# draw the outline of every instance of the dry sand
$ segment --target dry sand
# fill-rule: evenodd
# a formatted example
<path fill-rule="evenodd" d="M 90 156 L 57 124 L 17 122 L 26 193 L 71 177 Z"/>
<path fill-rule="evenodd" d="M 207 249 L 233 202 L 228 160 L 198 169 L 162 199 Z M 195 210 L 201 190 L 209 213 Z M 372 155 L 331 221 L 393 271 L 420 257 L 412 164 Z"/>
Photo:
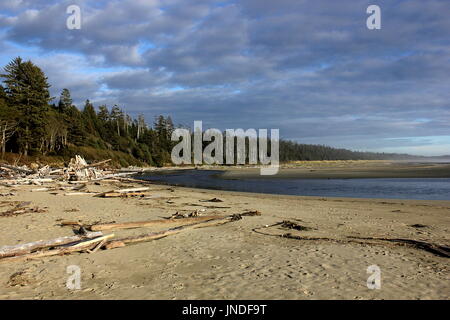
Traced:
<path fill-rule="evenodd" d="M 279 234 L 288 232 L 305 237 L 319 237 L 337 240 L 349 236 L 417 239 L 449 245 L 450 201 L 422 201 L 327 198 L 267 195 L 171 187 L 152 184 L 148 193 L 153 199 L 131 198 L 98 199 L 89 195 L 75 196 L 54 195 L 47 192 L 31 192 L 32 186 L 18 187 L 17 195 L 0 198 L 2 212 L 7 206 L 6 201 L 32 201 L 31 206 L 46 208 L 47 212 L 38 212 L 9 217 L 0 217 L 0 245 L 11 245 L 74 234 L 71 228 L 57 225 L 60 220 L 82 220 L 87 223 L 136 221 L 168 217 L 177 211 L 188 212 L 198 209 L 206 209 L 203 214 L 225 214 L 238 213 L 248 210 L 258 210 L 263 214 L 220 226 L 191 230 L 158 240 L 110 250 L 51 257 L 25 262 L 0 263 L 0 299 L 446 299 L 450 298 L 449 259 L 419 249 L 387 243 L 376 245 L 319 240 L 309 241 L 284 238 L 257 233 L 252 229 L 289 219 L 312 229 L 308 231 L 282 230 L 278 227 L 257 229 L 264 233 Z M 80 290 L 66 289 L 67 269 L 70 264 L 81 267 L 82 281 Z M 381 290 L 367 289 L 367 267 L 374 264 L 381 268 Z M 91 191 L 103 191 L 135 185 L 131 183 L 105 183 L 88 186 Z M 144 233 L 140 230 L 114 231 L 117 236 L 133 233 Z M 220 198 L 223 202 L 202 202 L 198 200 Z"/>

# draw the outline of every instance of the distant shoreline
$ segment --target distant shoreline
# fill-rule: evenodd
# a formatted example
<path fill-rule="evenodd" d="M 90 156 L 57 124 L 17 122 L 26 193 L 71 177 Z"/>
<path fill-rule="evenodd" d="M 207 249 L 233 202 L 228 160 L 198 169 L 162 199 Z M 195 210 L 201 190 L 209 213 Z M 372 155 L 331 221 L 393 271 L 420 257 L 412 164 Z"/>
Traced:
<path fill-rule="evenodd" d="M 307 166 L 282 167 L 277 175 L 267 176 L 261 176 L 259 168 L 239 167 L 204 167 L 184 169 L 168 168 L 151 172 L 145 172 L 138 178 L 168 185 L 189 187 L 202 189 L 225 190 L 266 194 L 281 194 L 305 196 L 365 198 L 417 199 L 428 200 L 450 200 L 450 164 L 441 165 L 433 164 L 365 163 L 352 164 L 327 162 L 329 163 L 317 163 Z"/>
<path fill-rule="evenodd" d="M 291 163 L 281 164 L 279 171 L 276 175 L 268 176 L 261 176 L 259 166 L 250 167 L 249 165 L 239 166 L 220 166 L 206 165 L 194 167 L 195 166 L 180 166 L 157 168 L 144 168 L 138 172 L 169 173 L 184 170 L 203 170 L 220 171 L 217 176 L 223 179 L 347 179 L 392 178 L 450 178 L 450 163 L 422 162 L 388 161 L 382 160 L 378 161 L 370 160 L 345 160 L 341 161 L 302 161 Z M 126 171 L 126 168 L 121 169 Z"/>
<path fill-rule="evenodd" d="M 320 165 L 316 163 L 309 166 L 282 166 L 277 175 L 271 176 L 260 176 L 258 168 L 231 168 L 224 170 L 220 177 L 224 179 L 265 179 L 269 178 L 286 179 L 351 179 L 374 178 L 450 178 L 450 164 L 432 163 L 401 163 L 397 162 L 383 163 L 384 162 L 377 163 L 369 162 L 367 163 L 343 165 L 339 163 L 324 163 Z"/>

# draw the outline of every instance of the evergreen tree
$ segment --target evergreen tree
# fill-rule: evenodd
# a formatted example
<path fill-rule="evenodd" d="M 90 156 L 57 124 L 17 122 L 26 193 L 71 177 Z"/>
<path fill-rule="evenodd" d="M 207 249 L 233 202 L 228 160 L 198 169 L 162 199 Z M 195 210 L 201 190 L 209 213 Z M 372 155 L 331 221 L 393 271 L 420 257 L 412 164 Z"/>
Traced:
<path fill-rule="evenodd" d="M 5 153 L 7 143 L 16 131 L 17 124 L 17 120 L 15 116 L 11 107 L 7 103 L 7 99 L 6 94 L 4 88 L 0 84 L 0 146 L 3 158 Z"/>
<path fill-rule="evenodd" d="M 82 112 L 85 125 L 85 126 L 87 133 L 94 135 L 98 135 L 98 121 L 94 106 L 93 105 L 89 100 L 86 100 L 85 105 Z"/>
<path fill-rule="evenodd" d="M 64 114 L 68 129 L 68 142 L 79 146 L 83 145 L 83 142 L 86 136 L 82 114 L 76 106 L 72 105 L 66 109 Z"/>
<path fill-rule="evenodd" d="M 61 93 L 60 98 L 58 105 L 58 111 L 62 113 L 66 113 L 66 112 L 72 105 L 73 101 L 71 97 L 70 91 L 66 88 L 64 88 Z"/>
<path fill-rule="evenodd" d="M 61 115 L 67 129 L 67 143 L 69 143 L 80 146 L 85 138 L 86 134 L 84 127 L 84 123 L 83 118 L 81 113 L 76 106 L 73 105 L 73 101 L 71 97 L 70 91 L 66 88 L 64 88 L 61 93 L 60 98 L 57 109 Z"/>
<path fill-rule="evenodd" d="M 111 119 L 114 123 L 115 128 L 115 132 L 117 132 L 117 135 L 120 136 L 120 129 L 122 125 L 123 119 L 123 113 L 117 105 L 114 105 L 111 111 L 110 117 Z"/>
<path fill-rule="evenodd" d="M 109 119 L 109 113 L 108 109 L 106 105 L 101 105 L 99 108 L 98 116 L 97 116 L 102 125 L 106 124 Z"/>
<path fill-rule="evenodd" d="M 47 81 L 47 78 L 42 70 L 30 61 L 24 62 L 19 56 L 10 62 L 4 69 L 5 73 L 1 75 L 6 86 L 5 91 L 8 103 L 14 110 L 18 119 L 18 124 L 17 133 L 18 137 L 19 151 L 26 155 L 32 152 L 42 151 L 43 140 L 45 135 L 46 116 L 48 109 L 48 104 L 51 100 L 49 90 L 50 86 Z"/>

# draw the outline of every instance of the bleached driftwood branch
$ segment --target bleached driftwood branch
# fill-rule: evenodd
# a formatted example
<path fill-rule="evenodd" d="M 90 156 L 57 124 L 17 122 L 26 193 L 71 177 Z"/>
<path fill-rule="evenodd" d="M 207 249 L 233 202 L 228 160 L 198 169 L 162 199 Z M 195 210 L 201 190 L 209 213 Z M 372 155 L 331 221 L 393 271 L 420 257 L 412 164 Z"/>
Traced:
<path fill-rule="evenodd" d="M 64 245 L 66 244 L 73 243 L 87 239 L 99 237 L 103 235 L 102 232 L 90 232 L 85 235 L 81 236 L 80 235 L 60 237 L 55 239 L 47 240 L 41 240 L 24 244 L 15 245 L 11 246 L 6 246 L 0 247 L 0 258 L 12 256 L 25 254 L 35 250 Z"/>

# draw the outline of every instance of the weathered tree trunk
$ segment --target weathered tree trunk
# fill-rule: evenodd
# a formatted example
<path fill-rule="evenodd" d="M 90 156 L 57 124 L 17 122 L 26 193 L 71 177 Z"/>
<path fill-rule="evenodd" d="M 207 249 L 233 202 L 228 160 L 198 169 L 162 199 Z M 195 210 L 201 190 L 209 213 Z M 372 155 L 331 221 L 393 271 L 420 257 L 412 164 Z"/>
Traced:
<path fill-rule="evenodd" d="M 2 262 L 6 262 L 35 259 L 50 256 L 67 254 L 68 253 L 83 251 L 92 249 L 100 243 L 104 243 L 108 239 L 114 236 L 114 234 L 98 237 L 94 239 L 82 242 L 71 246 L 63 247 L 59 247 L 52 250 L 37 251 L 32 253 L 15 256 L 8 257 L 0 259 L 0 263 Z"/>
<path fill-rule="evenodd" d="M 67 236 L 49 240 L 42 240 L 29 243 L 11 246 L 6 246 L 0 247 L 0 258 L 15 256 L 23 254 L 29 253 L 34 250 L 47 248 L 72 243 L 86 239 L 90 239 L 104 235 L 100 232 L 90 232 L 83 236 Z"/>
<path fill-rule="evenodd" d="M 202 217 L 196 217 L 176 219 L 164 219 L 144 221 L 132 222 L 120 223 L 98 224 L 92 226 L 89 228 L 93 231 L 115 230 L 118 229 L 130 229 L 134 228 L 147 227 L 151 226 L 165 224 L 163 225 L 174 224 L 180 224 L 180 225 L 193 223 L 194 222 L 202 222 L 223 219 L 223 216 L 204 216 Z"/>
<path fill-rule="evenodd" d="M 215 217 L 216 219 L 193 223 L 184 226 L 180 226 L 176 227 L 166 230 L 158 232 L 153 232 L 136 236 L 132 236 L 116 240 L 108 241 L 105 247 L 106 249 L 110 248 L 121 247 L 129 243 L 135 243 L 148 241 L 160 239 L 168 236 L 192 229 L 201 228 L 219 225 L 227 223 L 234 221 L 232 216 L 225 217 Z M 186 220 L 191 218 L 186 218 L 184 219 L 174 219 L 177 220 Z"/>

